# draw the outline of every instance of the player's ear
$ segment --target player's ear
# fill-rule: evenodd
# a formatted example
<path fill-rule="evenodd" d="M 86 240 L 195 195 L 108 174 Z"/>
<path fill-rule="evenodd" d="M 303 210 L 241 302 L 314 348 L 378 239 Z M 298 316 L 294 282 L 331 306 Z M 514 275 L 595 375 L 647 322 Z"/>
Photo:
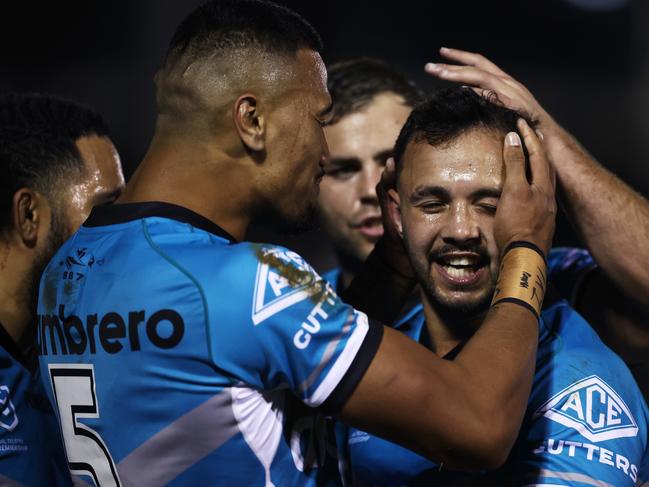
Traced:
<path fill-rule="evenodd" d="M 403 230 L 401 214 L 400 207 L 400 200 L 398 192 L 394 188 L 390 188 L 387 193 L 388 199 L 388 215 L 394 224 L 394 226 L 397 230 L 401 238 L 403 238 Z"/>
<path fill-rule="evenodd" d="M 12 201 L 12 217 L 13 227 L 15 232 L 27 247 L 35 247 L 40 227 L 46 224 L 46 214 L 49 210 L 49 206 L 43 196 L 29 188 L 22 188 L 14 193 Z"/>
<path fill-rule="evenodd" d="M 233 106 L 233 118 L 236 129 L 240 138 L 243 143 L 249 150 L 257 152 L 264 150 L 265 146 L 266 122 L 265 118 L 261 112 L 259 101 L 255 95 L 247 93 L 237 98 Z"/>

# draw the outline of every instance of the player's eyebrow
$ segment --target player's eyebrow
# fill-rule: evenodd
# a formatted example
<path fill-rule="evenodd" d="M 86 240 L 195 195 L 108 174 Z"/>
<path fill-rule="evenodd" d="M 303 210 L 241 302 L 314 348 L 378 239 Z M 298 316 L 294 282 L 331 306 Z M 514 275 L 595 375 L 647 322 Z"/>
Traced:
<path fill-rule="evenodd" d="M 328 122 L 331 117 L 332 113 L 333 103 L 331 99 L 330 98 L 328 105 L 322 110 L 318 113 L 318 118 L 324 122 Z"/>
<path fill-rule="evenodd" d="M 477 200 L 485 198 L 496 198 L 496 199 L 500 198 L 502 191 L 501 189 L 483 188 L 476 191 L 471 195 L 474 200 Z"/>
<path fill-rule="evenodd" d="M 360 159 L 355 157 L 330 157 L 327 162 L 327 165 L 336 166 L 341 166 L 360 165 L 361 163 Z"/>
<path fill-rule="evenodd" d="M 376 161 L 381 161 L 383 162 L 394 155 L 394 152 L 392 148 L 391 148 L 379 152 L 374 155 L 373 158 Z"/>
<path fill-rule="evenodd" d="M 422 200 L 428 198 L 432 197 L 436 197 L 445 200 L 450 200 L 450 193 L 444 188 L 440 186 L 417 186 L 410 196 L 409 200 L 412 205 L 415 205 Z"/>

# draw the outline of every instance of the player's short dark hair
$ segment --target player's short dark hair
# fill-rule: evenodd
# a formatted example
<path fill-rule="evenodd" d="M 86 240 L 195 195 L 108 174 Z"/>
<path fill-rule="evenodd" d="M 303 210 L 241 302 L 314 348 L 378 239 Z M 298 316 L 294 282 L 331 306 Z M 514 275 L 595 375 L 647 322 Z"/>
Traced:
<path fill-rule="evenodd" d="M 267 52 L 282 54 L 294 54 L 299 49 L 304 47 L 317 51 L 322 51 L 322 40 L 313 27 L 301 16 L 288 8 L 265 0 L 213 0 L 204 4 L 189 14 L 176 29 L 167 51 L 166 59 L 175 56 L 189 56 L 193 59 L 230 49 L 259 48 Z"/>
<path fill-rule="evenodd" d="M 527 115 L 504 107 L 493 93 L 489 98 L 477 94 L 471 89 L 458 87 L 438 92 L 416 106 L 402 128 L 395 145 L 394 154 L 397 172 L 401 169 L 403 156 L 407 146 L 411 142 L 420 142 L 425 141 L 432 146 L 444 146 L 468 131 L 477 128 L 482 128 L 504 133 L 517 130 L 516 123 L 519 118 L 524 118 L 531 127 L 536 127 L 536 122 Z"/>
<path fill-rule="evenodd" d="M 108 128 L 102 117 L 90 108 L 54 96 L 38 94 L 6 94 L 0 96 L 0 230 L 6 229 L 10 223 L 13 194 L 22 187 L 29 187 L 43 194 L 49 198 L 60 185 L 68 182 L 62 177 L 70 175 L 74 170 L 81 172 L 84 163 L 75 142 L 80 137 L 89 135 L 108 136 Z"/>
<path fill-rule="evenodd" d="M 423 95 L 414 82 L 410 80 L 401 72 L 384 61 L 371 58 L 360 58 L 334 64 L 328 68 L 328 87 L 333 103 L 329 124 L 334 124 L 347 115 L 360 111 L 365 107 L 379 94 L 390 92 L 402 97 L 406 105 L 412 107 L 423 99 Z"/>

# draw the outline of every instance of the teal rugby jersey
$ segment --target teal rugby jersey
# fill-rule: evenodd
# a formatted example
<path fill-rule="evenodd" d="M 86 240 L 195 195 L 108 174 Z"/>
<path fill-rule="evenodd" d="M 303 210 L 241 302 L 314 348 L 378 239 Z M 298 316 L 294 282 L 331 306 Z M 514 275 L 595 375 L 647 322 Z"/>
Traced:
<path fill-rule="evenodd" d="M 649 411 L 636 383 L 623 361 L 604 345 L 586 321 L 562 299 L 546 307 L 541 314 L 536 370 L 531 395 L 520 434 L 504 467 L 492 473 L 454 473 L 402 447 L 354 428 L 337 427 L 337 432 L 345 434 L 346 444 L 339 447 L 346 450 L 354 485 L 485 486 L 518 486 L 631 487 L 649 482 Z M 548 257 L 549 279 L 562 295 L 570 296 L 584 274 L 594 268 L 594 263 L 588 252 L 578 249 L 559 248 L 551 251 Z M 409 320 L 397 323 L 394 327 L 426 346 L 428 339 L 422 305 L 411 312 Z M 453 359 L 457 349 L 444 358 Z"/>
<path fill-rule="evenodd" d="M 366 316 L 341 302 L 332 289 L 298 255 L 280 247 L 237 242 L 212 222 L 186 209 L 165 203 L 141 203 L 95 208 L 83 227 L 63 246 L 46 268 L 40 284 L 38 312 L 40 366 L 49 396 L 57 407 L 71 471 L 102 486 L 115 485 L 334 485 L 339 483 L 336 446 L 330 426 L 320 411 L 332 414 L 341 408 L 368 367 L 380 343 L 383 327 L 369 324 Z"/>
<path fill-rule="evenodd" d="M 71 486 L 72 482 L 67 466 L 63 445 L 54 411 L 45 393 L 40 377 L 39 369 L 32 371 L 24 356 L 2 326 L 0 324 L 0 486 L 14 487 Z"/>

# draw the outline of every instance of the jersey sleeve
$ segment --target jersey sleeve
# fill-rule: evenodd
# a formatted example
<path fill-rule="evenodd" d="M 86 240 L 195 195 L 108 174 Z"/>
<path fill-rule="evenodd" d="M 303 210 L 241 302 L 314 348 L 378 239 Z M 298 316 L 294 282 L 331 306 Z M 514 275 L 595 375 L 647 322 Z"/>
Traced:
<path fill-rule="evenodd" d="M 253 258 L 239 259 L 237 272 L 239 277 L 229 285 L 230 302 L 224 304 L 225 313 L 215 319 L 212 336 L 213 360 L 217 366 L 228 371 L 244 384 L 264 390 L 288 388 L 309 407 L 321 407 L 332 412 L 338 411 L 346 401 L 372 361 L 382 338 L 383 328 L 380 324 L 370 324 L 366 315 L 343 303 L 328 282 L 321 278 L 298 254 L 282 248 L 266 246 L 251 246 Z"/>
<path fill-rule="evenodd" d="M 563 247 L 551 248 L 548 257 L 548 280 L 559 294 L 562 299 L 566 299 L 570 304 L 575 305 L 579 295 L 580 287 L 588 275 L 598 267 L 595 261 L 587 250 L 578 248 Z"/>

